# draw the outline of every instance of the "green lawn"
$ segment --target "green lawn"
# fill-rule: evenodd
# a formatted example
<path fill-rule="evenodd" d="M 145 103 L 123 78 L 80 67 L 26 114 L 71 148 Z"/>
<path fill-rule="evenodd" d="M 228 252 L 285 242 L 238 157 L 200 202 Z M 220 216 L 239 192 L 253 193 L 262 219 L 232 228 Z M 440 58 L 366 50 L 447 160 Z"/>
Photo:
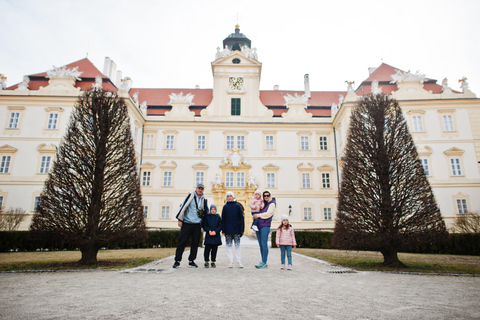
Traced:
<path fill-rule="evenodd" d="M 382 266 L 383 258 L 382 254 L 378 252 L 362 251 L 351 251 L 324 249 L 294 249 L 295 252 L 326 261 L 333 264 L 354 269 L 360 271 L 389 271 L 433 273 L 468 274 L 480 274 L 480 256 L 443 255 L 433 254 L 421 254 L 399 253 L 399 258 L 408 268 L 391 268 Z"/>
<path fill-rule="evenodd" d="M 0 253 L 0 271 L 25 270 L 50 270 L 83 269 L 93 268 L 102 269 L 126 269 L 142 265 L 174 254 L 176 248 L 160 248 L 156 249 L 136 249 L 114 250 L 100 250 L 97 255 L 98 265 L 86 266 L 79 265 L 77 262 L 81 257 L 81 251 L 65 251 L 43 252 L 22 252 Z"/>

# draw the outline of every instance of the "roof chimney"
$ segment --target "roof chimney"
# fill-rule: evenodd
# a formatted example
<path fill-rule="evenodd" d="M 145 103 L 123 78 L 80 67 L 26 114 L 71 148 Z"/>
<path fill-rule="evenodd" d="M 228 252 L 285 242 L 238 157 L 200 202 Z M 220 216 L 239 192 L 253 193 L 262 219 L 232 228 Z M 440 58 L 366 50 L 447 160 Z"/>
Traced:
<path fill-rule="evenodd" d="M 309 82 L 309 74 L 305 74 L 304 76 L 304 80 L 305 94 L 309 100 L 310 99 L 311 99 L 310 89 Z"/>
<path fill-rule="evenodd" d="M 274 85 L 273 89 L 277 91 L 279 90 L 279 85 Z"/>

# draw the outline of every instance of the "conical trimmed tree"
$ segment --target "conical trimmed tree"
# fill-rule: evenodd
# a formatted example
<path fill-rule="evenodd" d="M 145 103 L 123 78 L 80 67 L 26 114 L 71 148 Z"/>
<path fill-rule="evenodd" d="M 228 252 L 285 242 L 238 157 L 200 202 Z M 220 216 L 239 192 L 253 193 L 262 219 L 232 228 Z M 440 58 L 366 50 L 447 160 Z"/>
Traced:
<path fill-rule="evenodd" d="M 37 211 L 34 216 L 30 229 L 34 236 L 46 238 L 59 238 L 80 248 L 82 256 L 79 262 L 83 264 L 96 264 L 97 254 L 100 248 L 116 241 L 136 241 L 146 238 L 146 228 L 143 216 L 140 185 L 136 166 L 135 153 L 131 133 L 127 108 L 125 102 L 114 93 L 92 88 L 84 93 L 79 99 L 72 113 L 67 133 L 60 144 L 52 169 L 45 183 Z"/>
<path fill-rule="evenodd" d="M 380 251 L 384 258 L 383 264 L 387 266 L 404 267 L 403 263 L 398 259 L 398 252 L 414 246 L 444 241 L 448 235 L 446 228 L 423 168 L 418 159 L 417 151 L 401 109 L 397 101 L 384 94 L 376 95 L 371 94 L 361 98 L 352 111 L 344 156 L 342 158 L 344 164 L 343 168 L 335 226 L 332 242 L 333 246 L 340 249 L 367 250 Z"/>

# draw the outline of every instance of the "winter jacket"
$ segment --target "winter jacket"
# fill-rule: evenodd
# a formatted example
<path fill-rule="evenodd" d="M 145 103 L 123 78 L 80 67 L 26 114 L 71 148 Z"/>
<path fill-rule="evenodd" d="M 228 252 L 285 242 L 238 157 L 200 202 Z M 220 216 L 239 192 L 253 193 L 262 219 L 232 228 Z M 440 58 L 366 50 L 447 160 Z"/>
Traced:
<path fill-rule="evenodd" d="M 244 218 L 242 208 L 239 203 L 231 201 L 233 202 L 228 202 L 223 206 L 222 213 L 222 232 L 226 234 L 243 234 L 244 230 Z"/>
<path fill-rule="evenodd" d="M 260 212 L 264 207 L 264 202 L 262 199 L 258 199 L 258 200 L 253 197 L 250 202 L 249 204 L 252 213 L 255 212 Z"/>
<path fill-rule="evenodd" d="M 293 227 L 290 226 L 287 230 L 282 227 L 278 229 L 277 228 L 276 239 L 276 244 L 279 245 L 288 245 L 295 246 L 297 245 L 296 241 Z"/>
<path fill-rule="evenodd" d="M 213 214 L 209 213 L 204 217 L 202 226 L 204 230 L 206 233 L 204 243 L 205 244 L 221 245 L 222 243 L 221 239 L 222 221 L 219 215 L 217 214 Z M 216 235 L 215 236 L 211 236 L 208 231 L 215 231 Z"/>
<path fill-rule="evenodd" d="M 184 215 L 189 206 L 192 201 L 194 201 L 194 197 L 196 194 L 195 189 L 194 191 L 188 194 L 183 203 L 176 217 L 176 219 L 183 222 L 184 220 Z M 203 204 L 204 202 L 204 217 L 209 211 L 209 209 L 208 202 L 204 195 L 201 196 L 204 198 Z"/>
<path fill-rule="evenodd" d="M 266 227 L 270 227 L 271 225 L 272 218 L 275 212 L 276 208 L 276 198 L 272 198 L 272 200 L 265 205 L 265 207 L 261 210 L 259 215 L 258 216 L 260 219 L 258 224 L 258 228 Z"/>

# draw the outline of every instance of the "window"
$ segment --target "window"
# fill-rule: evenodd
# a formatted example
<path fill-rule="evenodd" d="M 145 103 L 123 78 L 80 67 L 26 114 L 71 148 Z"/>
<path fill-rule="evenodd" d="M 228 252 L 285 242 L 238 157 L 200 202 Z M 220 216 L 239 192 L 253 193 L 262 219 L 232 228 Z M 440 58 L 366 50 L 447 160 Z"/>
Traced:
<path fill-rule="evenodd" d="M 467 200 L 465 199 L 458 199 L 456 200 L 457 204 L 458 214 L 468 214 Z"/>
<path fill-rule="evenodd" d="M 174 149 L 174 135 L 167 135 L 166 138 L 166 142 L 165 149 Z"/>
<path fill-rule="evenodd" d="M 231 115 L 233 116 L 237 116 L 241 115 L 241 99 L 239 98 L 231 98 Z"/>
<path fill-rule="evenodd" d="M 3 206 L 4 196 L 0 196 L 0 210 L 4 209 L 3 208 Z"/>
<path fill-rule="evenodd" d="M 450 132 L 455 131 L 453 123 L 453 119 L 452 115 L 443 115 L 444 131 Z"/>
<path fill-rule="evenodd" d="M 57 129 L 57 125 L 58 119 L 59 114 L 57 113 L 50 113 L 49 116 L 47 125 L 47 129 L 52 130 L 53 130 Z"/>
<path fill-rule="evenodd" d="M 424 171 L 426 176 L 430 176 L 429 170 L 429 166 L 428 159 L 422 158 L 420 159 L 419 159 Z"/>
<path fill-rule="evenodd" d="M 460 159 L 458 158 L 454 158 L 450 159 L 452 174 L 454 176 L 462 176 L 462 172 L 461 168 Z"/>
<path fill-rule="evenodd" d="M 169 219 L 170 217 L 170 206 L 162 206 L 161 209 L 161 219 Z"/>
<path fill-rule="evenodd" d="M 40 171 L 41 174 L 48 174 L 50 170 L 51 158 L 51 156 L 42 156 L 41 160 Z"/>
<path fill-rule="evenodd" d="M 234 148 L 234 136 L 227 136 L 226 139 L 226 149 L 229 150 Z"/>
<path fill-rule="evenodd" d="M 275 180 L 275 173 L 267 173 L 267 184 L 266 182 L 267 188 L 276 188 L 275 183 L 276 183 Z"/>
<path fill-rule="evenodd" d="M 34 200 L 33 211 L 34 212 L 38 212 L 38 207 L 40 203 L 40 199 L 42 199 L 38 196 L 35 196 Z"/>
<path fill-rule="evenodd" d="M 147 219 L 148 217 L 148 211 L 149 207 L 147 206 L 143 206 L 143 215 L 144 219 Z"/>
<path fill-rule="evenodd" d="M 133 139 L 135 143 L 137 143 L 138 135 L 138 128 L 136 125 L 134 128 L 134 135 Z"/>
<path fill-rule="evenodd" d="M 310 179 L 310 173 L 302 173 L 302 187 L 303 189 L 307 189 L 311 188 Z"/>
<path fill-rule="evenodd" d="M 147 187 L 151 185 L 151 172 L 149 171 L 145 171 L 143 172 L 142 181 L 142 186 L 143 186 Z"/>
<path fill-rule="evenodd" d="M 226 172 L 226 179 L 225 186 L 228 187 L 233 187 L 234 185 L 234 172 Z"/>
<path fill-rule="evenodd" d="M 170 171 L 165 171 L 164 173 L 163 186 L 166 187 L 171 187 L 172 185 L 172 172 Z"/>
<path fill-rule="evenodd" d="M 332 220 L 332 209 L 330 208 L 324 208 L 323 211 L 324 216 L 324 220 Z"/>
<path fill-rule="evenodd" d="M 330 179 L 330 173 L 322 173 L 322 188 L 331 188 Z"/>
<path fill-rule="evenodd" d="M 11 112 L 8 127 L 10 129 L 17 129 L 18 127 L 18 125 L 20 114 L 19 112 Z"/>
<path fill-rule="evenodd" d="M 145 149 L 154 149 L 154 135 L 152 134 L 147 134 L 145 140 Z"/>
<path fill-rule="evenodd" d="M 327 136 L 320 136 L 319 139 L 319 149 L 322 151 L 328 150 Z"/>
<path fill-rule="evenodd" d="M 265 150 L 274 150 L 274 142 L 273 138 L 275 138 L 271 135 L 267 135 L 266 137 L 265 135 Z"/>
<path fill-rule="evenodd" d="M 11 156 L 2 156 L 0 164 L 0 173 L 9 173 L 10 166 L 11 160 Z"/>
<path fill-rule="evenodd" d="M 200 184 L 198 183 L 204 184 L 204 174 L 206 173 L 202 172 L 196 172 L 196 184 L 194 185 Z"/>
<path fill-rule="evenodd" d="M 312 209 L 311 207 L 304 207 L 303 210 L 303 219 L 306 220 L 313 220 Z"/>
<path fill-rule="evenodd" d="M 241 188 L 245 186 L 245 173 L 243 172 L 237 172 L 236 187 Z"/>
<path fill-rule="evenodd" d="M 245 150 L 245 136 L 237 136 L 237 148 L 241 150 Z"/>
<path fill-rule="evenodd" d="M 308 136 L 301 136 L 301 150 L 305 151 L 308 150 L 309 150 L 309 145 Z"/>
<path fill-rule="evenodd" d="M 413 132 L 423 132 L 423 129 L 422 116 L 418 115 L 414 115 L 413 117 L 412 115 L 413 127 Z"/>
<path fill-rule="evenodd" d="M 197 138 L 197 149 L 201 150 L 205 150 L 206 148 L 206 136 L 204 135 L 199 135 Z"/>

